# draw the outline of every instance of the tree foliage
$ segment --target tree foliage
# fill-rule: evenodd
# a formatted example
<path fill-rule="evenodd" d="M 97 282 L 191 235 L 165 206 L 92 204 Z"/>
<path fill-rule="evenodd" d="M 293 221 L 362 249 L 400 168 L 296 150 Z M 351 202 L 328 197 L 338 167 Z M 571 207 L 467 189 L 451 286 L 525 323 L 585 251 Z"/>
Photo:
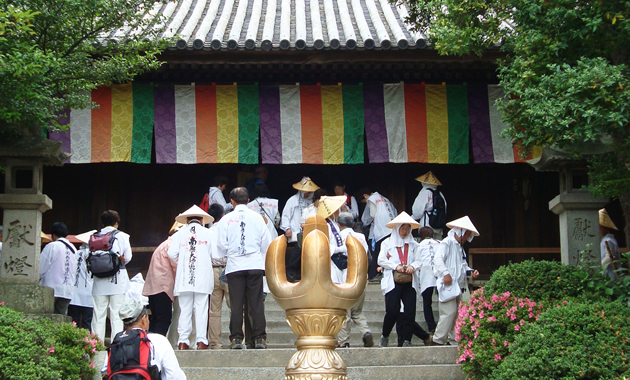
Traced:
<path fill-rule="evenodd" d="M 591 171 L 596 194 L 620 198 L 625 197 L 630 188 L 630 98 L 629 80 L 630 40 L 630 0 L 402 0 L 407 2 L 411 9 L 409 21 L 427 34 L 434 48 L 442 54 L 483 54 L 489 46 L 500 45 L 505 57 L 499 61 L 498 75 L 506 95 L 498 104 L 508 128 L 504 134 L 528 150 L 536 146 L 550 146 L 562 149 L 577 156 L 597 145 L 605 144 L 609 154 L 591 156 Z"/>
<path fill-rule="evenodd" d="M 158 68 L 160 64 L 157 56 L 170 42 L 156 37 L 163 29 L 163 20 L 156 16 L 147 17 L 154 5 L 154 1 L 144 0 L 0 0 L 0 105 L 0 138 L 14 139 L 39 133 L 42 128 L 59 128 L 58 121 L 65 110 L 72 108 L 84 108 L 90 105 L 89 91 L 99 86 L 131 81 L 138 74 Z M 115 36 L 121 39 L 121 44 L 110 41 L 113 31 L 121 28 L 127 33 Z"/>

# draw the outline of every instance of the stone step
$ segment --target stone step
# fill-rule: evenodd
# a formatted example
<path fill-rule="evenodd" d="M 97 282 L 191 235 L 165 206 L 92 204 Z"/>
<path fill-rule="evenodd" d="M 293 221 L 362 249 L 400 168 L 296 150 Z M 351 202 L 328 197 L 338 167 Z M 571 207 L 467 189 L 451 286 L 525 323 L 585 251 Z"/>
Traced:
<path fill-rule="evenodd" d="M 367 300 L 364 302 L 363 311 L 385 311 L 385 303 L 383 298 L 377 300 Z M 276 301 L 269 298 L 265 299 L 265 312 L 272 311 L 280 311 L 284 310 Z M 416 310 L 422 312 L 422 304 L 421 299 L 416 303 Z M 229 309 L 225 303 L 222 307 L 222 313 L 229 313 Z M 437 310 L 438 306 L 438 302 L 434 301 L 432 304 L 433 309 Z"/>
<path fill-rule="evenodd" d="M 399 348 L 395 347 L 383 348 L 353 348 L 336 350 L 348 367 L 371 366 L 424 365 L 443 365 L 454 364 L 458 354 L 457 347 L 411 347 Z M 232 367 L 236 365 L 240 367 L 285 367 L 292 355 L 296 352 L 296 348 L 288 349 L 242 350 L 230 350 L 226 349 L 197 351 L 198 350 L 176 351 L 176 355 L 181 367 L 201 368 L 206 367 Z"/>
<path fill-rule="evenodd" d="M 266 331 L 268 335 L 272 335 L 278 333 L 289 332 L 293 331 L 285 320 L 266 320 Z M 372 332 L 376 331 L 380 332 L 382 330 L 383 318 L 384 314 L 380 316 L 380 320 L 372 320 L 368 319 L 368 327 Z M 225 317 L 227 318 L 222 318 L 222 333 L 229 333 L 229 318 Z M 419 318 L 416 315 L 416 320 L 422 328 L 426 330 L 427 326 L 423 318 Z M 352 329 L 357 329 L 353 324 Z M 437 321 L 437 313 L 435 317 Z"/>
<path fill-rule="evenodd" d="M 271 311 L 266 308 L 265 311 L 265 317 L 267 322 L 274 321 L 280 321 L 284 322 L 286 318 L 286 310 L 271 310 Z M 382 321 L 384 317 L 385 313 L 384 307 L 382 310 L 363 310 L 363 314 L 368 321 Z M 418 322 L 425 321 L 424 314 L 422 309 L 416 309 L 416 319 Z M 222 312 L 221 318 L 222 322 L 225 321 L 229 321 L 230 314 L 227 310 L 224 312 Z M 434 318 L 437 321 L 439 314 L 437 304 L 433 309 Z"/>
<path fill-rule="evenodd" d="M 267 334 L 267 343 L 272 347 L 293 347 L 297 337 L 293 332 L 288 331 L 286 332 L 276 332 Z M 355 329 L 353 329 L 350 335 L 350 342 L 351 347 L 363 347 L 362 334 Z M 397 343 L 397 335 L 394 329 L 389 337 L 389 347 L 395 347 Z M 381 330 L 379 326 L 378 330 L 373 330 L 372 332 L 375 346 L 378 346 L 381 334 Z M 229 333 L 222 333 L 221 341 L 225 349 L 229 344 Z M 414 336 L 412 339 L 412 345 L 423 346 L 423 342 L 419 338 Z"/>
<path fill-rule="evenodd" d="M 408 380 L 459 380 L 466 379 L 459 365 L 453 364 L 451 365 L 422 365 L 366 367 L 348 367 L 347 372 L 348 379 L 357 380 L 380 380 L 385 379 Z M 245 379 L 268 380 L 277 380 L 285 378 L 285 371 L 284 367 L 276 367 L 272 368 L 183 368 L 188 380 L 238 380 Z"/>

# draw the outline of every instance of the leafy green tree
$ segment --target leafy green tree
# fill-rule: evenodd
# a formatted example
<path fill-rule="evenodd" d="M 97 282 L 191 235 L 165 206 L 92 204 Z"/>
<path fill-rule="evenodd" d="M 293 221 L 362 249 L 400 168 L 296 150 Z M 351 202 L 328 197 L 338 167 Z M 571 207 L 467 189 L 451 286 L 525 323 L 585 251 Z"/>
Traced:
<path fill-rule="evenodd" d="M 427 32 L 433 46 L 439 53 L 451 55 L 484 54 L 489 46 L 499 45 L 505 56 L 498 61 L 498 76 L 506 95 L 498 104 L 508 128 L 504 134 L 527 151 L 536 146 L 550 146 L 588 159 L 590 163 L 591 189 L 595 195 L 621 199 L 625 212 L 626 226 L 630 226 L 630 89 L 628 64 L 630 59 L 630 0 L 403 0 L 411 7 L 409 21 L 419 29 Z M 595 146 L 604 147 L 604 154 L 584 155 Z M 626 227 L 626 241 L 630 241 L 630 228 Z"/>
<path fill-rule="evenodd" d="M 0 140 L 11 141 L 41 135 L 42 128 L 59 129 L 58 120 L 65 110 L 72 108 L 84 108 L 90 104 L 90 91 L 98 86 L 131 81 L 137 75 L 160 66 L 158 55 L 171 41 L 158 38 L 164 24 L 160 17 L 151 16 L 154 5 L 154 0 L 0 0 L 0 102 Z M 115 38 L 122 39 L 120 43 L 111 42 L 112 34 L 121 27 L 126 32 Z"/>

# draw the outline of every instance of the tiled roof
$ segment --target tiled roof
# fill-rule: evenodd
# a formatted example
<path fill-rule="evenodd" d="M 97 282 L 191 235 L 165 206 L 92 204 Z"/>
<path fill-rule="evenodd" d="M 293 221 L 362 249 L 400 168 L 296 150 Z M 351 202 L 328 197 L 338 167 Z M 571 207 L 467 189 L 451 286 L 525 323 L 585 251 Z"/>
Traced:
<path fill-rule="evenodd" d="M 179 36 L 175 47 L 180 49 L 231 50 L 280 50 L 329 49 L 333 50 L 372 49 L 413 49 L 426 47 L 426 37 L 421 33 L 413 31 L 404 21 L 409 12 L 404 5 L 395 5 L 386 0 L 180 0 L 155 6 L 145 17 L 157 14 L 165 15 L 168 20 L 163 37 Z M 130 32 L 122 28 L 107 38 L 121 41 L 127 38 Z"/>

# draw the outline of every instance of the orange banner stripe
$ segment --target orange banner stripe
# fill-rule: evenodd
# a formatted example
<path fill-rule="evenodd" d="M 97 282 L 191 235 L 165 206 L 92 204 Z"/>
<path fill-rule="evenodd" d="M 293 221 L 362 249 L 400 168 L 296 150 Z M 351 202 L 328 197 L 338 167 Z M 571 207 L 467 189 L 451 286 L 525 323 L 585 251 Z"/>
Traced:
<path fill-rule="evenodd" d="M 319 85 L 306 85 L 300 87 L 300 96 L 302 144 L 302 162 L 309 164 L 323 164 L 323 129 L 322 112 L 321 89 Z"/>
<path fill-rule="evenodd" d="M 217 163 L 217 118 L 216 95 L 216 85 L 195 85 L 195 92 L 196 125 L 197 163 Z"/>
<path fill-rule="evenodd" d="M 100 87 L 92 92 L 92 101 L 101 107 L 93 108 L 91 114 L 91 162 L 110 162 L 111 158 L 111 122 L 112 114 L 111 87 Z"/>
<path fill-rule="evenodd" d="M 427 125 L 425 89 L 424 83 L 419 84 L 404 84 L 405 108 L 406 131 L 407 139 L 407 148 L 408 162 L 428 162 Z"/>

